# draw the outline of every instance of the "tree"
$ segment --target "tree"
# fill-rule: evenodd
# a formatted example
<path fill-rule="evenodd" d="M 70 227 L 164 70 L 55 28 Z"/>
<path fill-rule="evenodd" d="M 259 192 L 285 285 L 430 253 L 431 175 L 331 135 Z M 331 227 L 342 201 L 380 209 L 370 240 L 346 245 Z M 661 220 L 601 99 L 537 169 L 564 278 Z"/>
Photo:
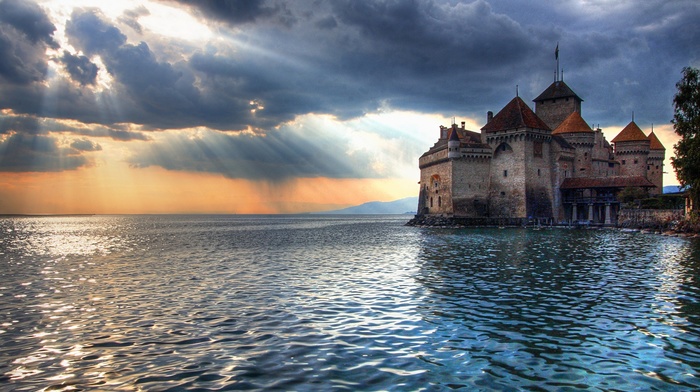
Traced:
<path fill-rule="evenodd" d="M 674 98 L 674 117 L 672 121 L 675 132 L 682 137 L 674 146 L 675 157 L 671 157 L 671 163 L 675 170 L 682 188 L 688 190 L 695 211 L 700 205 L 700 70 L 690 67 L 685 67 L 682 72 L 683 77 L 676 85 L 678 90 Z"/>

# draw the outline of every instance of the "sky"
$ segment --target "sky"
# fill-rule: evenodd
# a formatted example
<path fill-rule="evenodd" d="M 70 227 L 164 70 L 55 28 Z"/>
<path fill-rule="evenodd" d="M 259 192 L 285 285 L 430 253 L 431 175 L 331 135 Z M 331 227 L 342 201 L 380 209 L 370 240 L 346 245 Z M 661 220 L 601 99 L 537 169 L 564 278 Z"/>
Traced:
<path fill-rule="evenodd" d="M 700 4 L 695 0 L 567 0 L 520 1 L 510 0 L 444 1 L 414 0 L 255 1 L 178 0 L 105 2 L 93 0 L 0 0 L 0 214 L 293 213 L 332 210 L 371 201 L 388 201 L 418 195 L 418 158 L 437 141 L 440 126 L 463 121 L 476 132 L 485 124 L 487 110 L 496 113 L 517 94 L 529 103 L 554 80 L 556 45 L 564 80 L 583 100 L 582 116 L 589 124 L 601 127 L 609 141 L 633 119 L 647 135 L 653 129 L 667 149 L 665 185 L 678 184 L 669 160 L 677 138 L 672 127 L 674 88 L 685 66 L 700 67 Z"/>

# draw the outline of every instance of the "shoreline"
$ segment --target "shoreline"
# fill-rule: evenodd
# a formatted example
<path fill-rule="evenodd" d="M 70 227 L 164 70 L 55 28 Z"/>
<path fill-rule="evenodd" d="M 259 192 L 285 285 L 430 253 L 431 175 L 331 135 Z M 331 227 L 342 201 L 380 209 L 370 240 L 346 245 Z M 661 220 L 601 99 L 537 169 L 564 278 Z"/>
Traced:
<path fill-rule="evenodd" d="M 678 230 L 679 227 L 685 228 L 684 222 L 675 221 L 660 225 L 630 227 L 618 225 L 611 225 L 571 224 L 559 224 L 543 225 L 539 226 L 525 220 L 525 224 L 490 224 L 470 224 L 468 219 L 441 217 L 436 217 L 416 216 L 403 225 L 407 226 L 421 228 L 446 229 L 494 228 L 503 229 L 507 228 L 540 230 L 547 229 L 565 229 L 588 230 L 616 230 L 624 232 L 659 235 L 672 237 L 687 238 L 700 238 L 700 232 L 689 230 Z"/>

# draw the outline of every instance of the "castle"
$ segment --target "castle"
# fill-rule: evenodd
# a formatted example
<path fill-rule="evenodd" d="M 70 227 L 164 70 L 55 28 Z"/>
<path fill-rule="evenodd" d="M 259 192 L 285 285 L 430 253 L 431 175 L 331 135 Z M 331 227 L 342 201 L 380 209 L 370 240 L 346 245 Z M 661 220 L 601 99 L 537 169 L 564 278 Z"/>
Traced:
<path fill-rule="evenodd" d="M 662 193 L 665 149 L 652 130 L 648 136 L 632 120 L 609 144 L 600 128 L 592 129 L 581 116 L 582 100 L 556 73 L 554 82 L 536 98 L 534 111 L 517 95 L 495 115 L 488 111 L 486 124 L 477 132 L 465 129 L 465 122 L 448 127 L 440 126 L 439 140 L 419 158 L 420 178 L 420 192 L 416 220 L 440 217 L 454 219 L 467 224 L 525 224 L 529 223 L 558 224 L 583 222 L 614 226 L 620 206 L 619 193 L 627 187 L 643 188 L 651 195 Z"/>

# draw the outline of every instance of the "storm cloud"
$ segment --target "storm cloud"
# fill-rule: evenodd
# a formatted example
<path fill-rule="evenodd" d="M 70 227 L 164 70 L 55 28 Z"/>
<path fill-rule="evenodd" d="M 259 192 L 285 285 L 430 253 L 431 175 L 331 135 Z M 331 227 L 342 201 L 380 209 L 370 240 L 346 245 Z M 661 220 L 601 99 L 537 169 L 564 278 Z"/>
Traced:
<path fill-rule="evenodd" d="M 91 164 L 85 156 L 81 155 L 79 149 L 72 147 L 61 147 L 53 136 L 14 134 L 0 141 L 0 171 L 9 172 L 55 172 L 67 170 L 73 170 Z"/>
<path fill-rule="evenodd" d="M 14 132 L 32 136 L 46 131 L 47 119 L 72 120 L 90 125 L 61 131 L 79 136 L 107 137 L 127 142 L 135 140 L 149 141 L 149 158 L 140 150 L 131 159 L 135 168 L 156 165 L 172 170 L 219 172 L 229 177 L 276 179 L 292 176 L 366 177 L 378 175 L 360 154 L 340 161 L 324 149 L 308 150 L 314 145 L 311 132 L 279 133 L 279 129 L 305 115 L 330 115 L 342 123 L 387 109 L 483 119 L 487 110 L 497 111 L 518 92 L 526 101 L 535 97 L 552 82 L 555 68 L 554 49 L 558 43 L 566 82 L 584 99 L 583 116 L 588 121 L 605 125 L 627 123 L 633 110 L 639 123 L 666 123 L 672 118 L 672 96 L 683 65 L 700 65 L 700 8 L 695 1 L 622 2 L 614 4 L 567 2 L 518 2 L 502 0 L 459 2 L 419 0 L 334 1 L 330 2 L 162 0 L 159 4 L 185 10 L 216 34 L 210 41 L 194 43 L 149 31 L 143 20 L 154 12 L 149 3 L 110 18 L 96 8 L 75 8 L 65 22 L 65 39 L 72 47 L 59 49 L 57 30 L 43 8 L 32 2 L 1 0 L 0 9 L 0 108 L 25 117 L 0 122 L 0 133 Z M 181 160 L 168 157 L 161 138 L 149 138 L 148 131 L 210 129 L 206 134 L 218 147 L 214 151 L 206 138 L 171 137 Z M 47 78 L 51 64 L 64 70 Z M 55 49 L 55 55 L 47 55 L 47 49 Z M 285 146 L 295 146 L 292 154 Z"/>

